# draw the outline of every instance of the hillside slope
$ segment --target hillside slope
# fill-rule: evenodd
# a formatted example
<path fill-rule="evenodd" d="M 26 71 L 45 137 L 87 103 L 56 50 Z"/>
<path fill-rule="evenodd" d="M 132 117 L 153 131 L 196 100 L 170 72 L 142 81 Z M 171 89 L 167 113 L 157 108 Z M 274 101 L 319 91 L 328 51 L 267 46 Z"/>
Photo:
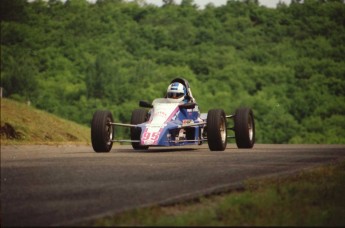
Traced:
<path fill-rule="evenodd" d="M 90 143 L 90 130 L 88 127 L 60 118 L 48 113 L 34 108 L 28 105 L 11 100 L 2 98 L 1 101 L 1 126 L 0 130 L 1 140 L 1 145 L 12 144 L 31 144 L 64 143 Z"/>

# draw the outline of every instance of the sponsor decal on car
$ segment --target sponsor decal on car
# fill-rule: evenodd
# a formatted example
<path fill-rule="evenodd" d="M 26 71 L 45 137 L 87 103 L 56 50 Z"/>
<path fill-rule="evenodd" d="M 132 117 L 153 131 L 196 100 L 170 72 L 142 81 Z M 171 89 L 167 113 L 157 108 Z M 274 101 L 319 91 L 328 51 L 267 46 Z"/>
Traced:
<path fill-rule="evenodd" d="M 160 104 L 156 106 L 155 107 L 153 115 L 150 120 L 141 136 L 141 144 L 144 145 L 157 145 L 159 141 L 161 134 L 163 131 L 164 127 L 166 127 L 167 123 L 173 119 L 179 111 L 179 109 L 178 104 L 172 103 L 168 103 L 170 104 Z"/>

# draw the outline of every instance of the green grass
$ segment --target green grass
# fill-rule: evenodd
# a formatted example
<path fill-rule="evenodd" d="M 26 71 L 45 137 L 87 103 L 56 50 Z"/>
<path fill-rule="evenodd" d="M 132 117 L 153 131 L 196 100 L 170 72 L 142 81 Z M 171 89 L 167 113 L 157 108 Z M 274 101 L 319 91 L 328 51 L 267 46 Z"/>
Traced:
<path fill-rule="evenodd" d="M 82 225 L 97 226 L 118 226 L 126 225 L 135 226 L 139 225 L 148 226 L 345 226 L 345 161 L 340 163 L 329 165 L 302 172 L 286 177 L 271 178 L 262 180 L 251 180 L 246 182 L 244 191 L 235 191 L 227 194 L 201 198 L 198 202 L 178 204 L 171 206 L 160 207 L 156 206 L 127 211 L 110 217 L 106 217 L 88 222 Z"/>
<path fill-rule="evenodd" d="M 57 144 L 61 143 L 84 144 L 90 144 L 90 128 L 78 124 L 58 117 L 43 111 L 38 110 L 31 106 L 11 100 L 2 98 L 1 101 L 1 145 L 18 144 Z M 8 133 L 8 126 L 11 126 L 15 133 L 16 137 L 12 137 L 5 133 L 6 130 Z"/>

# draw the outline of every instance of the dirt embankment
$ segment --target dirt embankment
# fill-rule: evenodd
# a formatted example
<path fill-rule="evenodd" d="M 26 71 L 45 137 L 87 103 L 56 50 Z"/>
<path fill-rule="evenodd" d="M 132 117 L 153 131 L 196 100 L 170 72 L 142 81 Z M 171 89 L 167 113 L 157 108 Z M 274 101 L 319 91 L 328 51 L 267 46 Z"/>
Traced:
<path fill-rule="evenodd" d="M 5 123 L 4 125 L 0 127 L 0 132 L 1 138 L 5 137 L 7 139 L 21 139 L 22 137 L 22 133 L 16 131 L 14 127 L 10 124 L 9 123 Z"/>

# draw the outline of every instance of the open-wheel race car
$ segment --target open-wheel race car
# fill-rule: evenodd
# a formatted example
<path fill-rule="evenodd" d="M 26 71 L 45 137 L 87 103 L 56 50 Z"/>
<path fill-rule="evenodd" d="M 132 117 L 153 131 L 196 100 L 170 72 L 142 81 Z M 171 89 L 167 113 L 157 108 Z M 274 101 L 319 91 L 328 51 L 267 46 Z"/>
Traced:
<path fill-rule="evenodd" d="M 171 81 L 167 94 L 164 98 L 155 99 L 152 104 L 144 101 L 139 102 L 140 109 L 135 109 L 132 113 L 130 124 L 124 123 L 115 123 L 111 112 L 107 111 L 99 110 L 94 113 L 91 125 L 91 136 L 92 146 L 95 152 L 108 152 L 112 149 L 113 142 L 127 142 L 132 144 L 133 149 L 140 150 L 145 150 L 150 147 L 163 146 L 175 146 L 200 145 L 207 141 L 210 151 L 224 151 L 227 145 L 227 138 L 235 138 L 236 142 L 238 148 L 253 148 L 255 140 L 255 128 L 253 112 L 250 108 L 238 108 L 234 114 L 226 115 L 223 109 L 213 109 L 208 111 L 208 113 L 200 113 L 187 80 L 181 78 L 177 78 Z M 120 139 L 115 139 L 115 127 L 126 127 L 130 128 L 130 139 L 126 140 Z M 169 92 L 175 92 L 182 88 L 184 89 L 184 94 L 181 94 L 181 99 L 174 99 L 169 95 L 174 93 Z M 227 119 L 232 119 L 233 124 L 229 127 Z M 228 135 L 228 131 L 234 132 L 234 135 Z"/>

